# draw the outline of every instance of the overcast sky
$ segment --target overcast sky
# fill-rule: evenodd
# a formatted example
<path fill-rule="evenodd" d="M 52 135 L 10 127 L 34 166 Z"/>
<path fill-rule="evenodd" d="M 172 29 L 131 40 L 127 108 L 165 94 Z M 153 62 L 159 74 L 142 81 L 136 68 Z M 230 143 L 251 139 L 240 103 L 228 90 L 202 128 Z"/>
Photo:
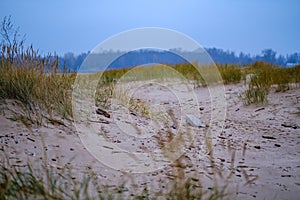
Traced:
<path fill-rule="evenodd" d="M 242 51 L 246 53 L 259 54 L 263 49 L 270 48 L 282 54 L 300 52 L 300 0 L 294 0 L 180 0 L 109 0 L 105 1 L 97 0 L 53 0 L 49 1 L 33 0 L 0 0 L 0 18 L 11 15 L 13 23 L 20 28 L 20 32 L 26 35 L 26 41 L 45 53 L 55 51 L 61 54 L 68 52 L 80 53 L 90 51 L 98 44 L 109 37 L 129 29 L 147 27 L 158 27 L 172 29 L 184 33 L 195 40 L 204 47 L 215 47 L 238 52 Z"/>

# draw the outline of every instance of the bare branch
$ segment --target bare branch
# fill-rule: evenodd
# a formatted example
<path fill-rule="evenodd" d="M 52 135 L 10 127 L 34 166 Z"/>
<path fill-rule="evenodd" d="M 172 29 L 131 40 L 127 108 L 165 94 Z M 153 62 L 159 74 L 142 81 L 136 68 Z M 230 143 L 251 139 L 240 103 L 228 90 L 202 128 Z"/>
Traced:
<path fill-rule="evenodd" d="M 1 46 L 4 45 L 11 47 L 14 45 L 21 45 L 24 43 L 25 39 L 25 35 L 22 37 L 20 36 L 19 31 L 19 27 L 15 28 L 11 20 L 11 16 L 5 16 L 2 21 L 1 24 L 0 30 L 1 40 Z"/>

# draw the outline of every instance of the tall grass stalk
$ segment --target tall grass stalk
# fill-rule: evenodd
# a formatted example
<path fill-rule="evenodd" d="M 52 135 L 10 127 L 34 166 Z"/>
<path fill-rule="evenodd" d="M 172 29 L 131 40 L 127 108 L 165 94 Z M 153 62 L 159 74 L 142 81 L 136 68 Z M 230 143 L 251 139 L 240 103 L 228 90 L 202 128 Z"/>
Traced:
<path fill-rule="evenodd" d="M 58 59 L 56 55 L 39 56 L 37 51 L 34 50 L 32 46 L 25 50 L 24 49 L 23 45 L 14 44 L 13 46 L 7 46 L 3 45 L 2 48 L 0 62 L 0 99 L 15 99 L 23 103 L 28 110 L 32 112 L 45 109 L 50 116 L 54 111 L 60 114 L 64 117 L 71 117 L 71 93 L 72 85 L 76 74 L 70 73 L 66 70 L 58 70 Z"/>

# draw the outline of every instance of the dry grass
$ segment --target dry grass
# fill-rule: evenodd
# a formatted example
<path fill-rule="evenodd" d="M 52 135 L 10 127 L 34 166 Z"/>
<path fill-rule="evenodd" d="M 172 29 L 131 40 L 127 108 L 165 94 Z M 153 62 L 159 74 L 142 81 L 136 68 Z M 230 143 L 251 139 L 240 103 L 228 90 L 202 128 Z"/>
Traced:
<path fill-rule="evenodd" d="M 234 84 L 239 83 L 242 79 L 243 78 L 242 67 L 237 65 L 230 65 L 224 64 L 226 65 L 220 65 L 218 66 L 218 70 L 220 71 L 223 81 L 224 84 L 228 84 L 232 83 Z"/>
<path fill-rule="evenodd" d="M 41 58 L 36 51 L 30 46 L 26 51 L 21 51 L 22 47 L 14 46 L 14 49 L 3 45 L 1 54 L 0 71 L 0 99 L 15 99 L 23 103 L 27 110 L 36 114 L 43 110 L 47 111 L 46 113 L 51 116 L 54 111 L 66 118 L 70 118 L 72 113 L 71 106 L 71 91 L 75 76 L 75 74 L 68 73 L 67 71 L 58 71 L 58 62 L 57 57 L 49 55 Z"/>
<path fill-rule="evenodd" d="M 192 177 L 185 172 L 186 155 L 182 155 L 176 162 L 172 164 L 172 171 L 168 172 L 174 177 L 172 180 L 166 179 L 160 183 L 167 187 L 160 189 L 154 193 L 150 193 L 151 183 L 141 186 L 137 186 L 129 175 L 128 180 L 124 180 L 118 185 L 113 186 L 103 185 L 96 172 L 90 169 L 80 175 L 77 171 L 70 166 L 58 168 L 48 164 L 47 154 L 45 153 L 41 162 L 41 166 L 35 169 L 29 161 L 26 166 L 19 167 L 11 163 L 8 156 L 4 156 L 0 165 L 0 199 L 6 200 L 15 199 L 21 200 L 34 199 L 61 200 L 70 199 L 75 200 L 88 199 L 97 199 L 101 200 L 108 199 L 161 199 L 162 196 L 166 199 L 184 200 L 205 199 L 215 200 L 220 199 L 226 199 L 226 185 L 220 186 L 215 183 L 214 187 L 210 189 L 206 189 L 201 181 L 201 175 L 195 174 Z M 212 168 L 207 169 L 207 173 L 213 173 L 226 175 L 216 164 L 212 155 L 210 157 Z M 35 162 L 35 167 L 39 166 Z M 228 181 L 231 177 L 227 176 Z"/>
<path fill-rule="evenodd" d="M 300 66 L 296 66 L 292 68 L 284 68 L 276 66 L 263 62 L 256 62 L 243 70 L 245 74 L 249 74 L 251 78 L 249 83 L 248 88 L 245 92 L 245 103 L 248 104 L 256 103 L 254 104 L 263 103 L 267 103 L 268 101 L 267 97 L 270 92 L 271 87 L 275 87 L 275 92 L 283 92 L 290 89 L 290 87 L 298 87 L 300 82 L 299 80 L 300 72 Z"/>

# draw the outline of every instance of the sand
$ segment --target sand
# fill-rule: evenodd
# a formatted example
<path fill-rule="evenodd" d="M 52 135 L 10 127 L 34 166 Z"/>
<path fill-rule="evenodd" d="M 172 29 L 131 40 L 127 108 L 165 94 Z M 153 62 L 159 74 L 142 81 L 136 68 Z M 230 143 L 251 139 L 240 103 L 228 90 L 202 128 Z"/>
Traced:
<path fill-rule="evenodd" d="M 201 180 L 203 189 L 208 189 L 214 187 L 213 178 L 219 179 L 219 185 L 228 184 L 229 199 L 298 199 L 300 194 L 300 88 L 293 88 L 284 92 L 278 92 L 272 91 L 269 95 L 267 105 L 244 105 L 241 95 L 245 89 L 243 84 L 225 86 L 225 91 L 226 114 L 224 118 L 224 126 L 218 134 L 212 134 L 213 143 L 212 152 L 208 152 L 205 142 L 205 135 L 210 128 L 215 126 L 211 123 L 212 113 L 218 109 L 213 106 L 211 96 L 207 88 L 197 88 L 188 92 L 184 87 L 181 91 L 183 95 L 180 101 L 176 98 L 176 94 L 170 92 L 170 88 L 157 84 L 150 84 L 138 88 L 133 95 L 137 100 L 145 103 L 155 115 L 151 117 L 140 116 L 138 112 L 125 114 L 117 106 L 112 109 L 105 110 L 111 115 L 110 119 L 94 112 L 86 122 L 62 120 L 60 124 L 52 124 L 45 119 L 42 126 L 27 127 L 19 120 L 13 120 L 16 115 L 23 112 L 14 100 L 7 100 L 0 103 L 0 145 L 1 159 L 6 155 L 12 164 L 23 168 L 28 161 L 37 169 L 45 158 L 48 164 L 59 169 L 72 169 L 79 175 L 93 169 L 102 183 L 114 186 L 120 184 L 122 180 L 131 179 L 137 185 L 148 185 L 151 192 L 166 187 L 167 181 L 171 182 L 179 175 L 175 173 L 179 167 L 184 169 L 185 177 L 194 177 L 196 185 L 197 179 Z M 184 138 L 191 143 L 187 146 L 183 146 L 181 151 L 174 153 L 177 149 L 181 149 L 180 142 L 171 147 L 170 154 L 164 154 L 158 141 L 165 139 L 165 144 L 170 143 L 167 138 L 176 138 L 182 132 L 183 137 L 187 137 L 186 129 L 196 134 L 194 138 Z M 185 114 L 193 114 L 208 127 L 200 128 L 189 127 L 184 120 Z M 93 126 L 94 134 L 77 133 L 78 127 Z M 210 171 L 212 155 L 219 172 Z M 180 157 L 181 166 L 174 164 L 172 159 Z M 144 169 L 151 172 L 142 173 Z M 219 118 L 223 116 L 220 110 Z M 190 98 L 195 94 L 197 98 Z M 168 131 L 170 136 L 165 136 Z M 222 86 L 214 86 L 215 89 Z"/>

